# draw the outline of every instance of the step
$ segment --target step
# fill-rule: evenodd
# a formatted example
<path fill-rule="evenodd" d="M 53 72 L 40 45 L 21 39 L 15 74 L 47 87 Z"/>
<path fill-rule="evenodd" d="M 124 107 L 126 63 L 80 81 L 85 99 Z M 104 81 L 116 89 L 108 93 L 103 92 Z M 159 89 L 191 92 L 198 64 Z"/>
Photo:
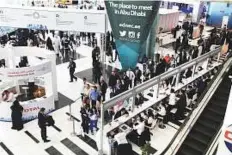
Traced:
<path fill-rule="evenodd" d="M 176 155 L 202 155 L 200 154 L 202 153 L 197 150 L 193 149 L 193 148 L 188 146 L 188 145 L 183 144 L 181 148 L 179 150 Z"/>
<path fill-rule="evenodd" d="M 215 136 L 216 130 L 209 128 L 208 128 L 205 126 L 199 123 L 198 123 L 195 125 L 194 126 L 192 130 L 195 131 L 200 132 L 200 133 L 210 137 L 212 137 L 214 134 Z"/>
<path fill-rule="evenodd" d="M 195 150 L 199 151 L 198 152 L 202 153 L 206 150 L 208 145 L 200 143 L 198 143 L 200 142 L 194 139 L 187 138 L 184 142 L 184 144 Z"/>
<path fill-rule="evenodd" d="M 216 97 L 221 96 L 225 96 L 223 95 L 229 96 L 230 92 L 231 91 L 220 91 L 220 89 L 217 90 L 219 91 L 215 91 L 217 92 L 213 95 Z M 227 85 L 224 87 L 227 87 L 228 83 Z M 222 87 L 223 87 L 223 86 L 222 85 Z M 230 86 L 229 85 L 229 87 L 230 87 Z"/>
<path fill-rule="evenodd" d="M 227 104 L 228 101 L 228 97 L 230 96 L 223 96 L 225 95 L 222 96 L 215 94 L 211 100 L 210 101 L 210 102 L 215 103 L 222 102 L 226 104 Z"/>
<path fill-rule="evenodd" d="M 225 112 L 227 108 L 227 104 L 223 104 L 222 102 L 212 102 L 214 103 L 210 103 L 212 107 L 222 109 L 220 110 L 225 110 Z"/>
<path fill-rule="evenodd" d="M 218 115 L 214 113 L 211 111 L 206 110 L 208 111 L 203 111 L 202 115 L 200 116 L 203 117 L 204 117 L 208 119 L 213 120 L 216 122 L 221 123 L 224 119 L 224 117 L 220 115 Z"/>
<path fill-rule="evenodd" d="M 221 125 L 219 123 L 215 122 L 213 122 L 213 121 L 209 119 L 203 119 L 205 118 L 198 120 L 198 123 L 206 127 L 214 130 L 215 129 L 219 129 L 217 128 Z"/>
<path fill-rule="evenodd" d="M 217 115 L 223 116 L 224 118 L 225 112 L 221 111 L 218 110 L 220 109 L 215 109 L 211 106 L 209 107 L 207 107 L 206 111 L 210 111 Z"/>
<path fill-rule="evenodd" d="M 193 130 L 189 133 L 189 137 L 198 141 L 201 143 L 204 143 L 202 144 L 206 145 L 211 141 L 211 137 L 204 134 L 200 132 Z"/>

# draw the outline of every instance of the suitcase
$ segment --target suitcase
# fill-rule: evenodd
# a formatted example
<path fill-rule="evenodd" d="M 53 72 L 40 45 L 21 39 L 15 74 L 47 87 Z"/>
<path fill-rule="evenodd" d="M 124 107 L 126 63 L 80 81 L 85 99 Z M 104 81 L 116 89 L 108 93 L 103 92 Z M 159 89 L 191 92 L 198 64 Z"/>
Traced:
<path fill-rule="evenodd" d="M 52 116 L 48 116 L 47 119 L 48 126 L 54 126 L 55 124 L 55 122 Z"/>

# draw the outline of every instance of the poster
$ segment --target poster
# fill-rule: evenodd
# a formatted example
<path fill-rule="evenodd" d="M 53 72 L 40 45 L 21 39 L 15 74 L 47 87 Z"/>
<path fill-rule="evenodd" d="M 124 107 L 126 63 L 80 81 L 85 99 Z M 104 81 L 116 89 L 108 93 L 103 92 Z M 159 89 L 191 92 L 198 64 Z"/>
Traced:
<path fill-rule="evenodd" d="M 22 79 L 38 76 L 44 75 L 51 72 L 51 62 L 49 61 L 47 62 L 46 62 L 36 66 L 25 67 L 21 68 L 0 68 L 0 75 L 1 79 L 13 80 L 16 79 Z"/>
<path fill-rule="evenodd" d="M 160 1 L 105 1 L 105 3 L 110 22 L 115 40 L 121 63 L 123 69 L 135 68 L 140 54 L 140 50 L 144 43 L 146 43 L 150 30 L 157 16 L 160 5 Z"/>
<path fill-rule="evenodd" d="M 50 96 L 46 98 L 37 98 L 33 100 L 22 102 L 20 102 L 24 110 L 23 111 L 23 120 L 27 121 L 30 120 L 37 118 L 40 108 L 44 107 L 46 109 L 46 113 L 48 113 L 54 110 L 55 110 L 54 103 L 54 97 L 52 96 Z M 0 121 L 11 121 L 11 111 L 10 107 L 12 106 L 12 102 L 0 102 Z"/>
<path fill-rule="evenodd" d="M 68 9 L 56 8 L 34 7 L 23 7 L 25 8 L 17 7 L 8 7 L 0 6 L 0 26 L 19 28 L 40 29 L 46 30 L 50 30 L 73 31 L 85 32 L 106 33 L 106 15 L 104 11 L 97 10 L 87 10 L 83 11 L 83 10 Z"/>

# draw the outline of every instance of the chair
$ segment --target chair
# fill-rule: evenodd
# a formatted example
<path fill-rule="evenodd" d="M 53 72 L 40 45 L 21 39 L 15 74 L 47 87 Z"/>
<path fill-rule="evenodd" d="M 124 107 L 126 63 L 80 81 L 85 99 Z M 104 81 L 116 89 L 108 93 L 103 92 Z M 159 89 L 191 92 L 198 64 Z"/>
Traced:
<path fill-rule="evenodd" d="M 158 116 L 158 119 L 157 117 L 159 124 L 159 128 L 163 129 L 167 127 L 164 125 L 164 117 L 166 116 Z"/>

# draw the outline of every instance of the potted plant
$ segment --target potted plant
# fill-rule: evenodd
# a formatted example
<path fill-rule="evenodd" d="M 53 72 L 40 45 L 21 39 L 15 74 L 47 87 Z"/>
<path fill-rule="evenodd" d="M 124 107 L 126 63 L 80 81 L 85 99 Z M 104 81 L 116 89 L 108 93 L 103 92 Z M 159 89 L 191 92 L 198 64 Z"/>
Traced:
<path fill-rule="evenodd" d="M 141 147 L 142 155 L 149 155 L 150 153 L 150 144 L 148 143 L 146 144 L 145 145 Z"/>

